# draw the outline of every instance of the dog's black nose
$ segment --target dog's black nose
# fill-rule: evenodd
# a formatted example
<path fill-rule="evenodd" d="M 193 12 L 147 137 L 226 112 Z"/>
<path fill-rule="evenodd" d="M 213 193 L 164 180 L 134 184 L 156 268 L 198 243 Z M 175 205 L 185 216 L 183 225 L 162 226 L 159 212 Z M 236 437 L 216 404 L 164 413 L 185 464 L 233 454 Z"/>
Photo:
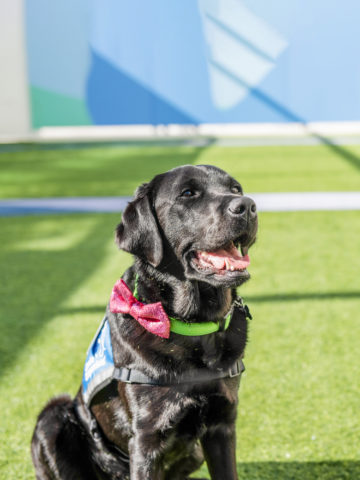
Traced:
<path fill-rule="evenodd" d="M 229 210 L 233 215 L 237 215 L 244 216 L 249 218 L 257 216 L 256 203 L 250 198 L 245 196 L 243 197 L 239 197 L 232 200 L 229 205 Z"/>

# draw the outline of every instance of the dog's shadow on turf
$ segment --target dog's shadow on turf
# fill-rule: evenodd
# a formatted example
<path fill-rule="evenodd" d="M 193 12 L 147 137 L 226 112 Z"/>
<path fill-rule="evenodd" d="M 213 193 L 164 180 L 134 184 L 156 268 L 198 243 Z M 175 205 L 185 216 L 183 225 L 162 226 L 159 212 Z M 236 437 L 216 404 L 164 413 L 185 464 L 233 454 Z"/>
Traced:
<path fill-rule="evenodd" d="M 336 480 L 349 479 L 354 480 L 360 478 L 360 461 L 350 461 L 344 461 L 301 462 L 265 462 L 243 463 L 238 463 L 238 468 L 239 478 L 243 478 L 247 480 L 330 480 Z"/>
<path fill-rule="evenodd" d="M 240 479 L 253 480 L 353 480 L 360 479 L 360 461 L 343 460 L 337 461 L 305 462 L 294 461 L 280 462 L 261 462 L 237 463 L 237 471 Z M 190 479 L 206 478 L 211 479 L 204 466 Z"/>

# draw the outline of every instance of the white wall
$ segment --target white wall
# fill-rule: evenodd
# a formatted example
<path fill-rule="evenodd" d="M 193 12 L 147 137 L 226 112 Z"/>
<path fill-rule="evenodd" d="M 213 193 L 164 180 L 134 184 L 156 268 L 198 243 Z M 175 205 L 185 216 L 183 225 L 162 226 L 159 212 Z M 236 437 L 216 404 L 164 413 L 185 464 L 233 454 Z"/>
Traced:
<path fill-rule="evenodd" d="M 28 133 L 30 129 L 30 117 L 26 61 L 24 9 L 24 0 L 0 0 L 0 136 L 22 135 Z"/>

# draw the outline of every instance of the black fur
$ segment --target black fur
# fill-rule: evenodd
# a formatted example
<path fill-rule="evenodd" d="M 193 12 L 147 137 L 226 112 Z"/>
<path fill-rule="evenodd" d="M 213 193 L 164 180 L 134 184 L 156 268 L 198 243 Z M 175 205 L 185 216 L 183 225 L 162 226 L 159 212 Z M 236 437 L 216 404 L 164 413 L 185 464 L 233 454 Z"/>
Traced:
<path fill-rule="evenodd" d="M 66 395 L 52 399 L 39 415 L 32 441 L 32 453 L 37 479 L 86 480 L 98 479 L 165 480 L 185 480 L 206 459 L 212 480 L 237 480 L 235 453 L 235 423 L 238 400 L 239 377 L 174 386 L 158 386 L 127 384 L 114 382 L 94 398 L 90 409 L 83 403 L 81 388 L 73 401 Z M 198 322 L 224 319 L 236 295 L 235 288 L 250 277 L 246 271 L 227 272 L 222 274 L 197 269 L 192 260 L 195 250 L 214 251 L 234 241 L 246 247 L 255 241 L 257 222 L 255 203 L 243 196 L 240 185 L 222 170 L 209 166 L 184 166 L 160 175 L 138 188 L 133 201 L 129 203 L 116 230 L 117 245 L 135 256 L 135 263 L 122 277 L 132 290 L 136 273 L 139 277 L 138 293 L 145 303 L 161 301 L 167 313 L 186 322 Z M 227 369 L 244 353 L 247 331 L 247 322 L 244 314 L 237 309 L 226 331 L 198 337 L 187 337 L 171 333 L 170 339 L 163 339 L 148 332 L 129 315 L 112 314 L 108 309 L 115 364 L 139 370 L 155 378 L 168 373 L 181 373 L 193 368 L 212 370 Z"/>

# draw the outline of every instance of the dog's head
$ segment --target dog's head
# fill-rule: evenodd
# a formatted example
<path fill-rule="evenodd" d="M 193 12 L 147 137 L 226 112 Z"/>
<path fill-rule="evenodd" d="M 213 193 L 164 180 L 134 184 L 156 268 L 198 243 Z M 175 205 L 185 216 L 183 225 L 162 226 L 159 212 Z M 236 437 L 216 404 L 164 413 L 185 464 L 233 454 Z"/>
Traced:
<path fill-rule="evenodd" d="M 255 202 L 244 195 L 240 184 L 225 172 L 214 166 L 200 166 L 183 166 L 157 176 L 150 182 L 139 187 L 135 194 L 135 199 L 126 206 L 122 219 L 116 230 L 116 238 L 120 248 L 135 255 L 159 270 L 167 269 L 180 270 L 187 279 L 203 281 L 215 286 L 238 286 L 250 277 L 247 268 L 249 262 L 248 249 L 254 243 L 257 230 L 257 215 Z"/>

